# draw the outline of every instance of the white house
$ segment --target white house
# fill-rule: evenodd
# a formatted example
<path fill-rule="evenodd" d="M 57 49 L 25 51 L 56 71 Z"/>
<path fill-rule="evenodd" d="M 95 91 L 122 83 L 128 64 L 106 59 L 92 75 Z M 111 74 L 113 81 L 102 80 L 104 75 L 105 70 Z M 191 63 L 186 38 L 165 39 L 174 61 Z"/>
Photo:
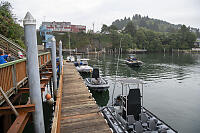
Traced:
<path fill-rule="evenodd" d="M 200 47 L 200 38 L 196 38 L 198 39 L 194 42 L 194 46 L 196 47 Z"/>

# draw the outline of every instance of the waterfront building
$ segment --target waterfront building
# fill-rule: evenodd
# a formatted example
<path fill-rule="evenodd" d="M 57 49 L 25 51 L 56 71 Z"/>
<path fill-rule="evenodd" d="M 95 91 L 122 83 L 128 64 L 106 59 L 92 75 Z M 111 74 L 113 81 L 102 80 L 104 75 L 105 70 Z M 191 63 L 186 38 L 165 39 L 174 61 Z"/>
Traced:
<path fill-rule="evenodd" d="M 42 26 L 43 25 L 48 29 L 54 32 L 77 32 L 75 33 L 80 32 L 86 32 L 86 26 L 80 25 L 72 25 L 71 22 L 58 22 L 52 21 L 54 22 L 42 22 Z"/>

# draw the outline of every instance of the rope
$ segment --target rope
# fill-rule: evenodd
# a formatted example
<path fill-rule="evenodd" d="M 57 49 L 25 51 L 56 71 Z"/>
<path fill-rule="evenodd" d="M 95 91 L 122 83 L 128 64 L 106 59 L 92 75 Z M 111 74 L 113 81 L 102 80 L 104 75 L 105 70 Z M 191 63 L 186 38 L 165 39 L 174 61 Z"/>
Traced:
<path fill-rule="evenodd" d="M 120 53 L 121 48 L 121 44 L 122 38 L 120 40 L 119 55 L 118 53 L 117 67 L 115 77 L 115 82 L 112 95 L 112 106 L 113 104 L 113 98 L 116 86 L 116 83 L 117 79 L 116 79 L 118 74 L 118 70 L 119 66 L 118 68 L 119 63 L 119 59 L 120 55 L 121 51 Z"/>

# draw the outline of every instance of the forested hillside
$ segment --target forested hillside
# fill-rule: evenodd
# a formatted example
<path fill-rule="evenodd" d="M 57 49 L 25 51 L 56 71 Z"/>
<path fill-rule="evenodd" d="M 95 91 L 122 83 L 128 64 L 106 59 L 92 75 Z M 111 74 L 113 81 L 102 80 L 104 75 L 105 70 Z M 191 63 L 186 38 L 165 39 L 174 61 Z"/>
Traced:
<path fill-rule="evenodd" d="M 134 24 L 137 28 L 141 28 L 141 27 L 152 30 L 158 32 L 175 32 L 182 27 L 181 26 L 179 23 L 179 25 L 175 25 L 162 20 L 151 18 L 150 18 L 147 16 L 142 16 L 138 14 L 134 14 L 132 18 L 127 18 L 115 20 L 112 24 L 113 25 L 117 27 L 117 29 L 121 30 L 126 27 L 126 26 L 130 21 L 134 23 Z M 200 34 L 199 29 L 190 27 L 190 30 L 194 32 L 199 38 L 200 36 Z"/>
<path fill-rule="evenodd" d="M 119 41 L 122 37 L 122 45 L 125 49 L 136 48 L 142 49 L 146 49 L 149 51 L 161 51 L 165 48 L 167 51 L 171 51 L 171 49 L 189 49 L 193 47 L 194 47 L 194 42 L 196 39 L 196 35 L 190 29 L 190 27 L 185 27 L 187 26 L 183 25 L 178 29 L 173 32 L 158 32 L 145 28 L 141 27 L 137 27 L 132 21 L 129 21 L 125 27 L 119 32 L 115 26 L 113 25 L 110 26 L 104 25 L 102 27 L 101 33 L 106 34 L 109 36 L 112 43 L 112 47 L 119 47 Z"/>

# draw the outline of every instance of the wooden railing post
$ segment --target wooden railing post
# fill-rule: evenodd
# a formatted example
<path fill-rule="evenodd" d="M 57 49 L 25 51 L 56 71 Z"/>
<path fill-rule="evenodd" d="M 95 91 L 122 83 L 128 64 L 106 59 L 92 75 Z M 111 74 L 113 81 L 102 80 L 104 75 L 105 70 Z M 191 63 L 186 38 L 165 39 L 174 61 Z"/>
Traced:
<path fill-rule="evenodd" d="M 17 86 L 16 73 L 16 65 L 14 63 L 12 66 L 12 77 L 13 87 L 16 88 Z"/>
<path fill-rule="evenodd" d="M 39 62 L 39 67 L 41 67 L 41 56 L 38 56 Z"/>

